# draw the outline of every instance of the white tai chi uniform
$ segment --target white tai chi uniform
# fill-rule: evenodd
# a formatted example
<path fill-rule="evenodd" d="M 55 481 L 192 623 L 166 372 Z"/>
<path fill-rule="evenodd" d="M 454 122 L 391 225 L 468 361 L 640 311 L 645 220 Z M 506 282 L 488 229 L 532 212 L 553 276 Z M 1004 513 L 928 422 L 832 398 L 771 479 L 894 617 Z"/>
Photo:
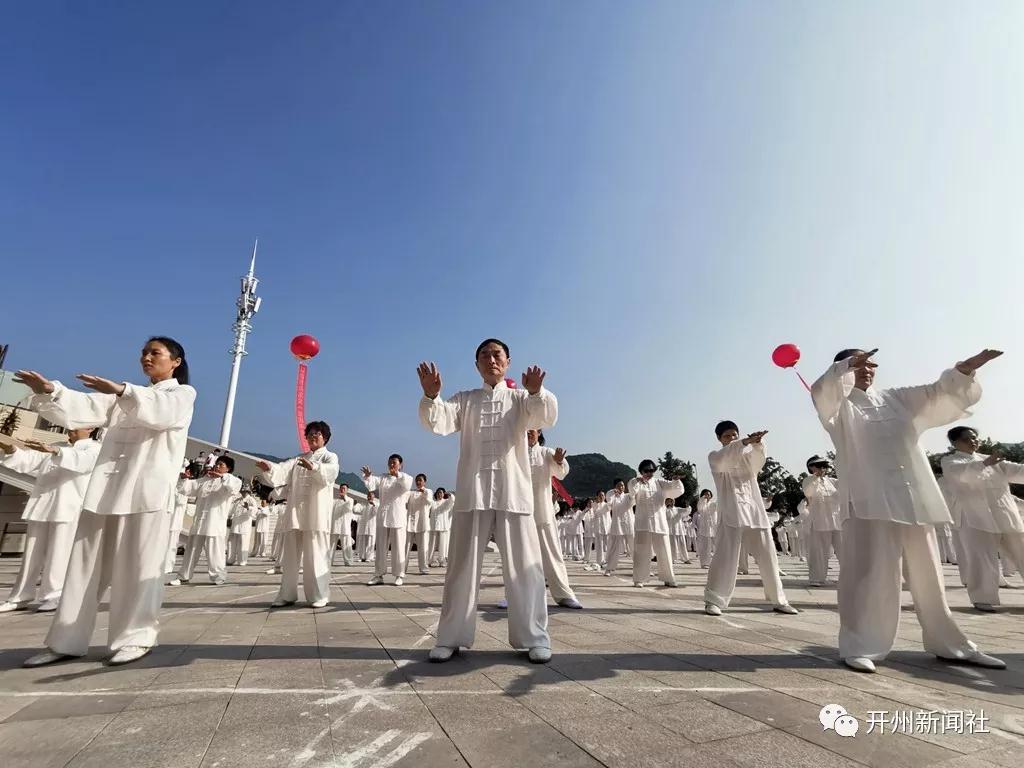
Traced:
<path fill-rule="evenodd" d="M 376 499 L 359 505 L 357 523 L 357 535 L 358 553 L 360 560 L 364 562 L 374 555 L 374 547 L 377 523 L 380 507 L 379 503 Z"/>
<path fill-rule="evenodd" d="M 174 568 L 181 535 L 188 506 L 188 496 L 176 490 L 173 496 L 173 506 L 170 512 L 170 523 L 167 553 L 163 571 L 168 574 L 174 573 Z"/>
<path fill-rule="evenodd" d="M 675 562 L 682 562 L 688 564 L 690 560 L 686 540 L 687 525 L 690 519 L 690 510 L 686 507 L 677 507 L 665 508 L 669 516 L 672 555 Z"/>
<path fill-rule="evenodd" d="M 269 504 L 263 504 L 256 510 L 254 536 L 251 554 L 254 557 L 265 558 L 266 550 L 266 542 L 272 509 Z"/>
<path fill-rule="evenodd" d="M 448 563 L 449 533 L 451 526 L 451 517 L 454 506 L 454 494 L 449 494 L 449 498 L 432 501 L 429 512 L 430 522 L 430 542 L 428 548 L 430 556 L 430 564 L 446 567 Z"/>
<path fill-rule="evenodd" d="M 612 515 L 610 524 L 609 547 L 607 563 L 605 573 L 610 575 L 617 569 L 619 558 L 626 553 L 627 541 L 632 536 L 633 506 L 633 500 L 630 494 L 612 490 L 607 492 L 606 497 L 609 501 Z"/>
<path fill-rule="evenodd" d="M 635 506 L 635 546 L 633 550 L 633 581 L 635 586 L 643 586 L 650 576 L 652 551 L 657 560 L 659 579 L 669 586 L 676 586 L 669 541 L 669 527 L 664 499 L 681 495 L 685 491 L 681 478 L 671 481 L 661 478 L 644 479 L 640 477 L 633 477 L 628 483 L 628 493 Z"/>
<path fill-rule="evenodd" d="M 329 544 L 333 509 L 333 490 L 340 468 L 338 456 L 324 447 L 277 464 L 271 464 L 269 470 L 261 472 L 264 482 L 276 488 L 281 487 L 286 498 L 285 510 L 278 519 L 278 527 L 283 531 L 281 568 L 282 574 L 280 589 L 275 602 L 294 603 L 298 598 L 299 564 L 301 559 L 303 588 L 306 600 L 310 604 L 325 603 L 329 600 L 330 560 Z M 298 463 L 298 458 L 305 458 L 314 466 L 308 471 Z"/>
<path fill-rule="evenodd" d="M 406 506 L 407 496 L 413 484 L 413 477 L 403 472 L 398 472 L 397 475 L 371 475 L 363 480 L 369 490 L 375 492 L 380 501 L 380 510 L 377 516 L 376 532 L 375 577 L 383 578 L 387 572 L 389 547 L 391 552 L 391 573 L 396 579 L 404 577 L 406 568 L 406 528 L 408 512 Z"/>
<path fill-rule="evenodd" d="M 561 464 L 557 463 L 554 458 L 555 450 L 538 444 L 528 447 L 533 498 L 533 517 L 536 526 L 544 575 L 553 599 L 557 602 L 565 600 L 575 600 L 576 596 L 569 584 L 566 568 L 556 535 L 554 517 L 554 510 L 550 493 L 552 477 L 562 480 L 570 470 L 568 460 L 564 457 Z"/>
<path fill-rule="evenodd" d="M 196 391 L 171 379 L 147 387 L 127 383 L 121 396 L 71 391 L 55 380 L 53 394 L 33 396 L 32 407 L 45 419 L 70 429 L 108 426 L 85 494 L 59 606 L 46 639 L 47 648 L 56 653 L 76 656 L 86 654 L 100 602 L 109 586 L 108 647 L 112 652 L 126 646 L 151 647 L 157 644 L 158 619 L 163 593 L 163 567 L 165 560 L 170 509 L 176 480 L 184 457 Z"/>
<path fill-rule="evenodd" d="M 788 604 L 781 582 L 775 547 L 772 539 L 767 511 L 758 486 L 757 477 L 765 462 L 765 447 L 762 441 L 745 446 L 740 438 L 736 440 L 709 454 L 709 462 L 717 490 L 719 521 L 713 556 L 704 595 L 705 602 L 723 609 L 728 607 L 735 587 L 741 544 L 745 543 L 748 550 L 753 554 L 758 565 L 766 599 L 777 608 Z"/>
<path fill-rule="evenodd" d="M 409 493 L 407 500 L 408 520 L 407 524 L 408 530 L 406 556 L 407 562 L 412 544 L 416 544 L 419 572 L 423 574 L 428 572 L 428 544 L 430 520 L 430 510 L 432 505 L 433 491 L 425 487 L 422 492 L 414 488 Z"/>
<path fill-rule="evenodd" d="M 802 487 L 809 513 L 810 538 L 809 545 L 809 582 L 813 587 L 825 584 L 827 580 L 830 554 L 834 550 L 841 567 L 841 520 L 838 488 L 834 480 L 829 476 L 819 477 L 812 474 L 803 479 Z"/>
<path fill-rule="evenodd" d="M 1024 483 L 1024 465 L 1005 460 L 989 467 L 984 464 L 986 456 L 955 451 L 941 460 L 946 486 L 954 498 L 961 517 L 961 536 L 964 543 L 967 563 L 964 572 L 971 601 L 975 604 L 999 605 L 999 551 L 1006 551 L 1016 563 L 1024 562 L 1024 526 L 1018 505 L 1010 490 L 1009 483 Z"/>
<path fill-rule="evenodd" d="M 602 569 L 606 566 L 608 557 L 608 542 L 610 526 L 610 513 L 611 507 L 607 501 L 595 502 L 593 514 L 593 526 L 595 538 L 595 561 Z"/>
<path fill-rule="evenodd" d="M 351 566 L 353 553 L 351 526 L 354 515 L 354 502 L 352 498 L 347 496 L 336 499 L 333 506 L 332 517 L 332 528 L 329 548 L 331 560 L 331 565 L 333 565 L 337 556 L 337 549 L 340 541 L 344 566 Z"/>
<path fill-rule="evenodd" d="M 900 557 L 908 568 L 914 607 L 923 631 L 924 649 L 941 657 L 959 658 L 977 649 L 954 622 L 945 598 L 943 577 L 935 552 L 934 525 L 950 522 L 949 512 L 919 440 L 922 431 L 958 420 L 980 397 L 981 389 L 974 379 L 954 369 L 946 370 L 937 382 L 929 385 L 882 390 L 854 388 L 848 359 L 833 364 L 812 387 L 812 397 L 820 419 L 836 447 L 841 513 L 843 517 L 842 566 L 838 592 L 840 620 L 839 653 L 842 659 L 861 657 L 876 660 L 885 658 L 892 647 L 899 625 L 901 580 Z"/>
<path fill-rule="evenodd" d="M 718 528 L 718 505 L 716 500 L 699 499 L 698 504 L 696 551 L 702 568 L 709 568 L 711 563 L 714 551 L 714 546 Z"/>
<path fill-rule="evenodd" d="M 253 523 L 258 507 L 258 501 L 253 495 L 248 495 L 236 501 L 232 510 L 227 564 L 245 566 L 249 556 Z"/>
<path fill-rule="evenodd" d="M 594 524 L 595 504 L 591 501 L 587 505 L 582 514 L 581 518 L 583 526 L 582 538 L 583 548 L 583 562 L 589 565 L 593 562 L 594 554 L 595 535 Z"/>
<path fill-rule="evenodd" d="M 460 453 L 457 470 L 457 498 L 453 513 L 450 562 L 446 577 L 436 643 L 446 648 L 471 647 L 474 640 L 480 577 L 485 548 L 492 533 L 500 551 L 508 610 L 509 643 L 515 648 L 549 647 L 544 575 L 537 530 L 533 515 L 533 493 L 526 431 L 552 427 L 557 419 L 557 399 L 543 387 L 534 396 L 521 389 L 510 389 L 502 380 L 493 387 L 486 384 L 475 390 L 459 392 L 447 401 L 422 397 L 419 407 L 420 423 L 439 436 L 460 432 Z"/>
<path fill-rule="evenodd" d="M 33 475 L 36 479 L 21 517 L 27 524 L 27 529 L 22 562 L 7 602 L 21 605 L 29 603 L 36 597 L 41 603 L 56 602 L 60 597 L 84 496 L 100 450 L 100 442 L 86 437 L 73 444 L 60 447 L 55 454 L 19 448 L 9 455 L 0 454 L 0 464 L 19 473 Z"/>
<path fill-rule="evenodd" d="M 226 474 L 220 477 L 205 476 L 198 479 L 179 479 L 177 491 L 195 499 L 195 512 L 183 563 L 179 576 L 182 581 L 191 581 L 201 553 L 205 551 L 210 581 L 216 584 L 224 584 L 227 578 L 225 559 L 228 517 L 235 498 L 240 491 L 242 483 L 241 479 L 231 474 Z"/>

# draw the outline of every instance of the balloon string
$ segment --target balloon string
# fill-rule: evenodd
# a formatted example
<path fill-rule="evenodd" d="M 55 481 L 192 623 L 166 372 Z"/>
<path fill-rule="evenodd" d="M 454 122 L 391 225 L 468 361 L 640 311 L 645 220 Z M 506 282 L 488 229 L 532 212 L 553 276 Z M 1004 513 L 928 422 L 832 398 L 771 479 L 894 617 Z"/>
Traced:
<path fill-rule="evenodd" d="M 811 392 L 811 387 L 807 383 L 799 372 L 793 367 L 794 372 L 802 383 L 809 393 Z"/>
<path fill-rule="evenodd" d="M 298 437 L 300 447 L 303 453 L 309 452 L 309 446 L 305 436 L 305 402 L 307 371 L 307 367 L 304 363 L 300 363 L 298 367 L 298 373 L 296 385 L 295 402 L 295 414 Z"/>

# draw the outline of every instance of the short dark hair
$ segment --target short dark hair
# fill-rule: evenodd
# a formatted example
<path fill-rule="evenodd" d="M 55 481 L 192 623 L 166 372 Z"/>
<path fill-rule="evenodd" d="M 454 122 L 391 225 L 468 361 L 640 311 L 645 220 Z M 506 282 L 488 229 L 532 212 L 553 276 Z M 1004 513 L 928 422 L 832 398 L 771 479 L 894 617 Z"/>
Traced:
<path fill-rule="evenodd" d="M 439 494 L 442 495 L 447 492 L 445 488 L 443 487 L 439 487 L 435 492 L 435 496 L 436 498 Z"/>
<path fill-rule="evenodd" d="M 836 354 L 834 358 L 834 362 L 838 362 L 849 358 L 856 354 L 862 352 L 863 350 L 859 348 L 849 348 L 841 351 Z"/>
<path fill-rule="evenodd" d="M 235 468 L 235 460 L 226 454 L 219 457 L 215 463 L 221 463 L 225 464 L 228 468 L 229 472 L 233 473 Z"/>
<path fill-rule="evenodd" d="M 488 344 L 498 344 L 504 350 L 506 357 L 510 357 L 510 351 L 508 345 L 499 339 L 493 338 L 489 338 L 481 342 L 477 348 L 474 356 L 474 360 L 478 359 L 480 353 Z"/>
<path fill-rule="evenodd" d="M 324 438 L 325 445 L 330 441 L 331 435 L 331 430 L 328 424 L 323 421 L 312 421 L 307 424 L 304 431 L 304 435 L 307 436 L 312 432 L 319 432 Z"/>
<path fill-rule="evenodd" d="M 733 430 L 739 431 L 738 425 L 734 422 L 730 420 L 723 420 L 716 425 L 715 430 L 716 438 L 720 438 L 726 431 Z"/>
<path fill-rule="evenodd" d="M 700 496 L 703 496 L 704 494 L 708 494 L 712 496 L 713 496 L 713 492 L 709 489 L 701 489 Z"/>
<path fill-rule="evenodd" d="M 638 467 L 638 470 L 641 474 L 647 471 L 653 472 L 656 471 L 657 467 L 656 463 L 650 459 L 646 459 L 641 461 Z"/>
<path fill-rule="evenodd" d="M 619 478 L 616 478 L 613 483 L 613 487 L 618 484 L 621 483 L 625 484 L 623 479 Z"/>
<path fill-rule="evenodd" d="M 426 483 L 427 481 L 427 476 L 423 473 L 418 473 L 415 477 L 416 481 L 420 478 L 422 478 Z"/>
<path fill-rule="evenodd" d="M 964 436 L 968 432 L 973 432 L 977 434 L 976 430 L 970 427 L 962 425 L 951 428 L 947 433 L 947 437 L 950 443 L 954 444 Z"/>
<path fill-rule="evenodd" d="M 538 444 L 542 446 L 546 445 L 546 439 L 544 435 L 542 430 L 538 430 Z"/>
<path fill-rule="evenodd" d="M 102 432 L 102 427 L 97 427 L 92 429 L 89 434 L 89 438 L 95 440 L 99 440 Z"/>
<path fill-rule="evenodd" d="M 404 465 L 404 461 L 401 455 L 396 453 L 392 453 L 388 458 L 388 464 L 393 459 L 398 459 L 399 463 Z"/>
<path fill-rule="evenodd" d="M 339 488 L 348 488 L 349 486 L 348 484 L 343 482 L 339 486 Z"/>

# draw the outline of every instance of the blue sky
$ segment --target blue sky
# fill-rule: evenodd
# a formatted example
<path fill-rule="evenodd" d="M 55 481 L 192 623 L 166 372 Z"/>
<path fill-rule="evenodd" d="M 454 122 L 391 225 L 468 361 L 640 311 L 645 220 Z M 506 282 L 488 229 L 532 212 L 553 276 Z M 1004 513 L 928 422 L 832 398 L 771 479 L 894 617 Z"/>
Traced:
<path fill-rule="evenodd" d="M 138 380 L 137 349 L 150 333 L 170 334 L 185 344 L 199 396 L 192 433 L 217 438 L 229 371 L 233 303 L 255 236 L 264 307 L 256 319 L 239 389 L 231 446 L 285 454 L 294 452 L 292 335 L 318 335 L 324 351 L 311 364 L 308 416 L 331 422 L 344 469 L 382 465 L 395 449 L 435 484 L 453 484 L 457 441 L 430 436 L 416 422 L 418 360 L 438 361 L 449 393 L 478 383 L 471 352 L 486 335 L 509 341 L 515 370 L 542 364 L 562 408 L 550 442 L 632 463 L 668 450 L 695 460 L 705 482 L 715 421 L 733 417 L 744 429 L 769 428 L 768 449 L 794 471 L 829 444 L 796 377 L 771 366 L 770 349 L 790 340 L 803 347 L 802 373 L 812 381 L 840 347 L 878 346 L 879 384 L 921 383 L 985 345 L 1008 350 L 981 375 L 986 394 L 971 422 L 997 439 L 1024 440 L 1021 283 L 1024 276 L 1024 54 L 1019 43 L 1024 7 L 1014 2 L 715 3 L 609 2 L 562 3 L 395 2 L 22 4 L 5 6 L 0 17 L 0 251 L 6 272 L 24 277 L 5 291 L 1 340 L 12 345 L 7 367 L 31 367 L 65 380 L 80 371 Z"/>

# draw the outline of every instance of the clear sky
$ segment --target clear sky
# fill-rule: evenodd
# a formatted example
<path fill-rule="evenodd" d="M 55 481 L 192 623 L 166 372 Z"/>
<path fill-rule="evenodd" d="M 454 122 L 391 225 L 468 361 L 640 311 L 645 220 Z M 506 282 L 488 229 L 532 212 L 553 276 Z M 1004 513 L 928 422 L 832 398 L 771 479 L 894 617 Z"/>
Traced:
<path fill-rule="evenodd" d="M 1008 351 L 981 374 L 985 392 L 972 423 L 997 440 L 1024 441 L 1021 285 L 1024 274 L 1024 4 L 943 2 L 408 2 L 19 3 L 5 5 L 0 20 L 0 248 L 4 276 L 0 341 L 12 344 L 7 367 L 30 367 L 66 380 L 79 371 L 138 381 L 137 352 L 148 334 L 171 334 L 185 345 L 199 394 L 192 434 L 217 439 L 229 372 L 233 303 L 256 236 L 263 303 L 243 366 L 231 445 L 239 449 L 294 454 L 292 335 L 306 331 L 320 338 L 323 351 L 311 364 L 308 416 L 330 421 L 344 469 L 383 468 L 387 454 L 400 450 L 410 471 L 427 471 L 433 484 L 453 484 L 457 440 L 432 437 L 418 425 L 416 362 L 431 358 L 441 365 L 447 394 L 479 383 L 471 355 L 479 340 L 495 334 L 510 343 L 516 374 L 533 362 L 545 366 L 562 411 L 549 443 L 631 463 L 669 451 L 695 460 L 705 483 L 715 421 L 733 417 L 743 429 L 769 428 L 768 449 L 796 473 L 807 456 L 831 447 L 796 377 L 771 366 L 770 351 L 784 341 L 802 346 L 802 373 L 812 381 L 843 346 L 879 347 L 879 385 L 921 383 L 986 345 Z M 931 449 L 945 444 L 938 430 L 925 439 Z"/>

